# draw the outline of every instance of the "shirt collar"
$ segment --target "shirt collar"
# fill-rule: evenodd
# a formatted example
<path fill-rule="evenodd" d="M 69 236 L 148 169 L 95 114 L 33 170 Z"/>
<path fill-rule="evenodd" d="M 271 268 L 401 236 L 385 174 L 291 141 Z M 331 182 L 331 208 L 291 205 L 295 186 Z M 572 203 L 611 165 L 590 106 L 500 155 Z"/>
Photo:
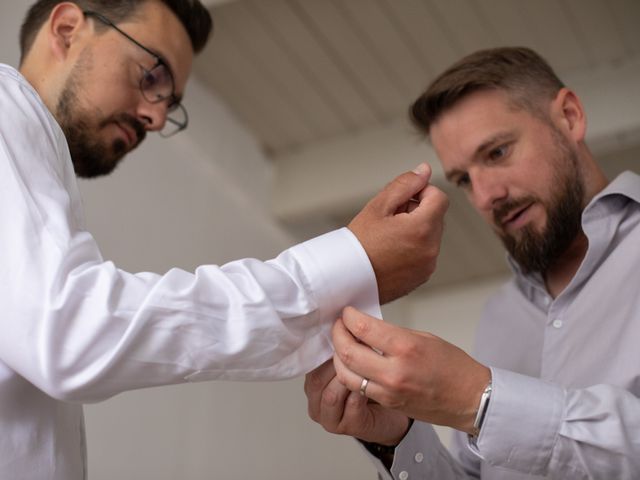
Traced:
<path fill-rule="evenodd" d="M 585 211 L 590 209 L 594 205 L 599 202 L 605 197 L 615 195 L 622 195 L 640 204 L 640 175 L 630 171 L 625 171 L 619 175 L 600 192 L 595 196 L 585 209 Z"/>

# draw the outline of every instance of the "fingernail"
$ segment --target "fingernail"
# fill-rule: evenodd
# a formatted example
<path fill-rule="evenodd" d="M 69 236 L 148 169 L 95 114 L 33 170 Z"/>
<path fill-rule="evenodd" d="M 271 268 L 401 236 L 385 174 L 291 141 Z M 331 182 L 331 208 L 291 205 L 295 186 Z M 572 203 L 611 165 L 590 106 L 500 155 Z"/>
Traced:
<path fill-rule="evenodd" d="M 413 172 L 419 175 L 424 174 L 425 174 L 427 170 L 427 165 L 424 163 L 420 163 L 414 170 L 413 168 Z"/>

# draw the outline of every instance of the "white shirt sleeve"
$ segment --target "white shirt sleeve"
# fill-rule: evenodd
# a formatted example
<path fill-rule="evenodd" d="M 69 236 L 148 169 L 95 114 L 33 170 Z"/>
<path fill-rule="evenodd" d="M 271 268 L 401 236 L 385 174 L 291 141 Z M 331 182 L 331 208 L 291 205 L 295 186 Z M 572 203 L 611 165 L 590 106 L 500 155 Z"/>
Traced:
<path fill-rule="evenodd" d="M 103 258 L 93 237 L 83 229 L 80 203 L 71 162 L 62 132 L 30 86 L 16 74 L 0 71 L 0 242 L 4 262 L 0 271 L 0 331 L 0 360 L 50 396 L 68 401 L 95 402 L 126 390 L 173 383 L 214 379 L 247 380 L 281 379 L 303 374 L 331 356 L 330 327 L 347 303 L 380 317 L 375 276 L 366 254 L 350 231 L 344 228 L 296 246 L 267 262 L 247 258 L 221 266 L 204 265 L 192 273 L 174 268 L 164 275 L 125 272 Z"/>

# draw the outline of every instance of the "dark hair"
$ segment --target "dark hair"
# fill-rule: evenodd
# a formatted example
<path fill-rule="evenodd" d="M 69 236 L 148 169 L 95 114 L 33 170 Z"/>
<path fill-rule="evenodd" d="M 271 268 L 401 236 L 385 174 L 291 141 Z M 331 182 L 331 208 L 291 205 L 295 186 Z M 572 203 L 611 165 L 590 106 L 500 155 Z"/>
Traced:
<path fill-rule="evenodd" d="M 462 58 L 434 80 L 410 108 L 410 117 L 415 126 L 428 134 L 431 126 L 440 115 L 464 97 L 479 90 L 502 90 L 508 93 L 510 100 L 516 108 L 521 108 L 544 118 L 549 115 L 543 108 L 542 100 L 552 100 L 564 85 L 547 62 L 533 50 L 523 47 L 510 47 L 481 50 Z"/>
<path fill-rule="evenodd" d="M 194 52 L 199 53 L 206 44 L 213 26 L 211 15 L 199 0 L 160 0 L 174 13 L 184 26 L 189 35 Z M 21 62 L 25 58 L 32 46 L 38 32 L 48 18 L 53 9 L 62 0 L 38 0 L 29 10 L 21 27 L 20 36 Z M 133 16 L 141 5 L 150 0 L 76 0 L 72 2 L 85 11 L 94 11 L 103 15 L 116 24 Z"/>

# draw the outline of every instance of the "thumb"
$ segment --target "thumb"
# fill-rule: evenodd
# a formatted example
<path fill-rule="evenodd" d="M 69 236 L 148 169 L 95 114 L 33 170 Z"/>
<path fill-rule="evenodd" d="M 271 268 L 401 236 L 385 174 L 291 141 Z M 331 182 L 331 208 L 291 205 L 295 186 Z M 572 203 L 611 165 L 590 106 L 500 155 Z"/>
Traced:
<path fill-rule="evenodd" d="M 417 195 L 427 186 L 431 176 L 431 169 L 428 164 L 422 163 L 411 172 L 407 172 L 397 177 L 392 181 L 378 194 L 377 199 L 384 215 L 394 214 L 397 210 L 411 199 Z"/>
<path fill-rule="evenodd" d="M 430 165 L 424 162 L 420 164 L 417 167 L 412 170 L 415 174 L 421 177 L 425 177 L 427 182 L 429 181 L 432 171 Z"/>

